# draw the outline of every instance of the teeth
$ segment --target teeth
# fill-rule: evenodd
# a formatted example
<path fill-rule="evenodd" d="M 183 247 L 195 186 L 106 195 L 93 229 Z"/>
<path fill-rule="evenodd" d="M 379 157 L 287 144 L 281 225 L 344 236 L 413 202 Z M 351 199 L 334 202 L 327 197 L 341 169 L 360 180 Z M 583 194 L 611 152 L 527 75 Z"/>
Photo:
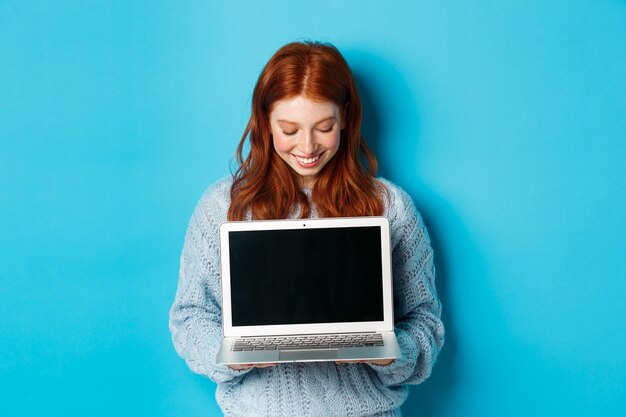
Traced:
<path fill-rule="evenodd" d="M 316 161 L 320 158 L 321 154 L 311 158 L 303 158 L 299 156 L 294 155 L 299 162 L 306 164 L 310 164 Z"/>

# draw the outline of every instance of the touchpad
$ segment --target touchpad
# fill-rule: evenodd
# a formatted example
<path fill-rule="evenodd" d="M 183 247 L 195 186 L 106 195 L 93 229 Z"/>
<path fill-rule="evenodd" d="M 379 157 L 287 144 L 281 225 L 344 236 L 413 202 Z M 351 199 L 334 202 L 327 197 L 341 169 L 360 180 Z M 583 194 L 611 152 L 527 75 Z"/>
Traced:
<path fill-rule="evenodd" d="M 325 350 L 291 350 L 279 351 L 279 360 L 282 361 L 317 360 L 332 360 L 338 358 L 338 349 L 327 349 Z"/>

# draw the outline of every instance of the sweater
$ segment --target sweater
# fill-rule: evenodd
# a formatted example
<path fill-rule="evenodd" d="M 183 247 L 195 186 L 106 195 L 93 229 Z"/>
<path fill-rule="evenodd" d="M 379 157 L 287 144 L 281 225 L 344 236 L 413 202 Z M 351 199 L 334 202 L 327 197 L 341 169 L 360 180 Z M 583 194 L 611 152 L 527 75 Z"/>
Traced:
<path fill-rule="evenodd" d="M 402 356 L 387 366 L 371 364 L 337 364 L 333 362 L 299 363 L 283 363 L 273 367 L 236 370 L 216 362 L 216 355 L 222 338 L 221 321 L 221 297 L 219 243 L 219 225 L 227 219 L 232 181 L 229 176 L 208 187 L 197 205 L 189 223 L 181 256 L 178 288 L 171 308 L 169 325 L 175 349 L 192 371 L 206 376 L 217 384 L 216 398 L 225 416 L 399 416 L 401 406 L 408 396 L 408 384 L 418 384 L 429 376 L 444 340 L 444 328 L 440 319 L 441 305 L 436 293 L 433 254 L 428 234 L 421 217 L 407 193 L 386 179 L 377 179 L 386 188 L 384 216 L 390 220 L 391 235 L 395 330 Z M 310 216 L 318 217 L 313 203 Z M 311 190 L 304 190 L 309 198 Z"/>

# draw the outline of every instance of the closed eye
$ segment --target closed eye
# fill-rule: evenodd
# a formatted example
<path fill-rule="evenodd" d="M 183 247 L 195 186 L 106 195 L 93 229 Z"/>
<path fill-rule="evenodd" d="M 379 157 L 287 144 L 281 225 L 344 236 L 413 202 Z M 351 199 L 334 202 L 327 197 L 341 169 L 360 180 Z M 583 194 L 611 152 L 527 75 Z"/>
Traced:
<path fill-rule="evenodd" d="M 284 131 L 284 129 L 282 133 L 285 135 L 290 136 L 296 135 L 295 134 L 297 133 L 297 129 L 296 131 Z"/>
<path fill-rule="evenodd" d="M 334 124 L 329 127 L 324 129 L 322 128 L 320 128 L 317 130 L 323 133 L 328 133 L 332 131 L 334 127 Z"/>

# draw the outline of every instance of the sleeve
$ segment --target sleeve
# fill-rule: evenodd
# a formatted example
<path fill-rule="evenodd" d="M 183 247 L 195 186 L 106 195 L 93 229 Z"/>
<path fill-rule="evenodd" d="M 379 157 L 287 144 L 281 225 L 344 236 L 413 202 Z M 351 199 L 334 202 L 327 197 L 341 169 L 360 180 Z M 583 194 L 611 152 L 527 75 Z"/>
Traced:
<path fill-rule="evenodd" d="M 430 374 L 439 352 L 444 342 L 444 328 L 441 319 L 441 304 L 436 293 L 433 254 L 428 233 L 422 219 L 408 194 L 401 191 L 391 203 L 394 215 L 389 216 L 392 229 L 392 262 L 394 285 L 394 308 L 395 330 L 402 356 L 387 366 L 369 364 L 377 373 L 384 385 L 415 384 L 423 382 Z"/>
<path fill-rule="evenodd" d="M 190 221 L 186 235 L 180 262 L 179 282 L 174 302 L 170 310 L 169 326 L 176 351 L 186 362 L 192 371 L 206 376 L 217 383 L 237 383 L 249 370 L 235 370 L 225 365 L 216 363 L 216 356 L 222 338 L 221 323 L 221 294 L 219 264 L 219 222 L 207 215 L 203 203 L 204 198 L 198 205 Z"/>

